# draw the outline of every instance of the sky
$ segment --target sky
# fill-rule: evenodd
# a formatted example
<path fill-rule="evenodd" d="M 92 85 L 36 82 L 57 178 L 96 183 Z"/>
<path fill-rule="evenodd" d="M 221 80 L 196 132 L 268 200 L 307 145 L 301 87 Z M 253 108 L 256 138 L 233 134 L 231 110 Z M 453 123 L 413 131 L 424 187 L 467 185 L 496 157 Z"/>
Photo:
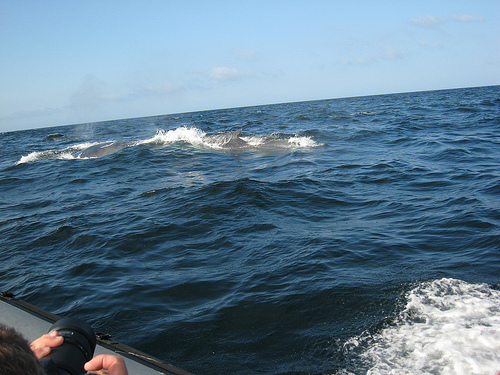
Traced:
<path fill-rule="evenodd" d="M 495 85 L 500 84 L 500 0 L 367 1 L 355 0 L 232 0 L 228 1 L 162 0 L 100 0 L 72 1 L 0 0 L 0 132 L 137 117 L 266 104 L 403 92 Z"/>

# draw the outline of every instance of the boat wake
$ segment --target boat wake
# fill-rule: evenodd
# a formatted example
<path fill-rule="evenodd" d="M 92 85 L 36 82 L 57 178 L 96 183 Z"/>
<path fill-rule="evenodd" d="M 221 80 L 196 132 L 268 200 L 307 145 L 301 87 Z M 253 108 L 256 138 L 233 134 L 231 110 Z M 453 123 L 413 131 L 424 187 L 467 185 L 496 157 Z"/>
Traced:
<path fill-rule="evenodd" d="M 421 284 L 407 294 L 407 304 L 394 323 L 375 334 L 363 334 L 348 341 L 344 346 L 345 350 L 354 351 L 362 347 L 361 359 L 366 362 L 369 375 L 384 374 L 435 374 L 452 375 L 461 374 L 490 375 L 497 374 L 500 368 L 500 291 L 485 284 L 471 284 L 458 280 L 446 278 Z"/>

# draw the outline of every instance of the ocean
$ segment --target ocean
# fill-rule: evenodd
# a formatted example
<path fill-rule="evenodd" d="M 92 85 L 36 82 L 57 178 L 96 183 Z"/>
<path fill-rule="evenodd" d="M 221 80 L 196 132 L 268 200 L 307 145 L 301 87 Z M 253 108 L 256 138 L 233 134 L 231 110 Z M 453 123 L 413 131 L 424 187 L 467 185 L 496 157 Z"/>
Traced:
<path fill-rule="evenodd" d="M 497 374 L 500 370 L 500 86 L 494 86 L 278 104 L 157 116 L 0 133 L 0 289 L 57 315 L 79 317 L 119 341 L 197 375 L 226 374 Z"/>

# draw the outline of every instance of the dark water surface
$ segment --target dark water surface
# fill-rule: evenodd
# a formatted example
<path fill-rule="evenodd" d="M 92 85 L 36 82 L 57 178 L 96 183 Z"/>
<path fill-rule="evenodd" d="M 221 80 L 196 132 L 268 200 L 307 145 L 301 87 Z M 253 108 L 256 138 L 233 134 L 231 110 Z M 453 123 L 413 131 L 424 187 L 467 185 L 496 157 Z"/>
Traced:
<path fill-rule="evenodd" d="M 500 86 L 374 96 L 231 109 L 131 119 L 0 134 L 0 289 L 56 314 L 82 317 L 117 340 L 197 374 L 496 374 L 500 366 Z M 110 154 L 84 158 L 82 151 L 96 145 Z M 227 143 L 233 131 L 243 129 L 236 144 Z M 120 146 L 116 152 L 110 152 L 111 141 Z"/>

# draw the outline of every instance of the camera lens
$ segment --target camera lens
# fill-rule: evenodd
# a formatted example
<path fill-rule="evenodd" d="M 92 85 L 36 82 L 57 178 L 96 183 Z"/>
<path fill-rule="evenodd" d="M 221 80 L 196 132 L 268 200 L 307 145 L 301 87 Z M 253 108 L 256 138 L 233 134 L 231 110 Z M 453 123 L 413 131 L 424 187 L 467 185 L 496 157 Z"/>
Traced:
<path fill-rule="evenodd" d="M 51 359 L 55 364 L 60 374 L 65 374 L 76 375 L 85 374 L 84 364 L 93 357 L 96 344 L 96 337 L 94 332 L 90 326 L 85 322 L 75 318 L 63 318 L 52 325 L 49 332 L 58 331 L 59 335 L 64 337 L 64 341 L 61 346 L 52 348 L 50 353 L 46 358 Z"/>

